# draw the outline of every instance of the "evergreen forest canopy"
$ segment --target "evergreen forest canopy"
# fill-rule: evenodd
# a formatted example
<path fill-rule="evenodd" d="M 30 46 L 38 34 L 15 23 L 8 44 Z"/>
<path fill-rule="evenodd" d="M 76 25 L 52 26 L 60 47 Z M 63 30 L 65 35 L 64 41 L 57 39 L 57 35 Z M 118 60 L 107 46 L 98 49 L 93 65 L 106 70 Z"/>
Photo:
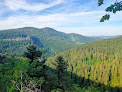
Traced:
<path fill-rule="evenodd" d="M 62 52 L 69 49 L 73 48 L 82 43 L 92 42 L 98 40 L 102 39 L 101 38 L 95 37 L 88 37 L 77 34 L 71 33 L 72 34 L 68 34 L 61 32 L 59 32 L 51 28 L 48 28 L 48 27 L 40 29 L 31 27 L 25 27 L 23 28 L 15 29 L 5 30 L 1 30 L 0 33 L 0 53 L 9 55 L 11 54 L 18 55 L 23 54 L 26 49 L 27 46 L 31 44 L 33 44 L 37 45 L 39 49 L 43 49 L 44 50 L 42 58 L 53 56 Z"/>
<path fill-rule="evenodd" d="M 122 67 L 122 36 L 120 36 L 120 37 L 103 40 L 89 43 L 79 46 L 74 49 L 69 50 L 64 52 L 60 54 L 64 59 L 64 60 L 68 62 L 67 71 L 71 73 L 69 76 L 71 76 L 71 78 L 75 84 L 79 84 L 81 88 L 85 88 L 90 91 L 92 90 L 93 92 L 98 91 L 103 92 L 107 91 L 108 92 L 121 92 L 122 90 L 122 71 L 121 73 Z M 52 63 L 57 56 L 50 58 L 47 61 L 47 65 L 48 65 L 53 68 L 55 68 Z"/>
<path fill-rule="evenodd" d="M 23 54 L 23 57 L 17 57 L 13 55 L 8 56 L 2 55 L 0 55 L 0 91 L 3 92 L 42 92 L 40 91 L 49 92 L 121 92 L 122 90 L 122 71 L 121 73 L 122 67 L 122 36 L 120 36 L 120 37 L 108 39 L 101 40 L 80 45 L 75 48 L 65 51 L 54 57 L 51 57 L 46 60 L 47 59 L 38 59 L 43 56 L 42 55 L 42 51 L 38 50 L 37 46 L 33 45 L 29 45 Z"/>
<path fill-rule="evenodd" d="M 109 39 L 104 39 L 97 37 L 88 37 L 73 33 L 68 34 L 61 32 L 59 32 L 51 28 L 46 27 L 41 29 L 30 27 L 26 27 L 22 28 L 5 30 L 0 30 L 0 92 L 122 92 L 122 40 L 122 36 L 117 37 Z M 106 12 L 111 12 L 115 13 L 122 10 L 122 1 L 118 2 L 117 1 L 110 6 L 106 8 Z M 101 18 L 100 22 L 104 22 L 105 20 L 109 20 L 110 16 L 111 15 L 107 14 Z M 104 0 L 98 0 L 98 6 L 102 5 Z"/>

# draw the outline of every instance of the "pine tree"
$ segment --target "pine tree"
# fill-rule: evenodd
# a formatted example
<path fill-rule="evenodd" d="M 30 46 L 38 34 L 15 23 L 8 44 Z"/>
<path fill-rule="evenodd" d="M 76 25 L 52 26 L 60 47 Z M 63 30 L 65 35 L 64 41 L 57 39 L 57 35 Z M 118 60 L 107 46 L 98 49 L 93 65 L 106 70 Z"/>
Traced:
<path fill-rule="evenodd" d="M 39 50 L 37 50 L 37 46 L 35 45 L 29 45 L 27 48 L 27 50 L 24 54 L 24 56 L 30 59 L 30 63 L 29 61 L 30 67 L 28 71 L 29 75 L 29 76 L 33 78 L 34 77 L 39 78 L 43 76 L 44 78 L 44 74 L 46 65 L 43 64 L 46 62 L 46 59 L 44 59 L 41 61 L 36 60 L 43 55 L 42 54 L 43 52 Z"/>
<path fill-rule="evenodd" d="M 45 63 L 47 59 L 43 59 L 42 61 L 38 61 L 38 58 L 42 56 L 43 51 L 37 50 L 37 46 L 35 45 L 29 45 L 27 48 L 27 50 L 24 54 L 24 56 L 30 59 L 29 66 L 29 68 L 27 72 L 30 78 L 35 79 L 33 80 L 35 83 L 34 82 L 34 86 L 36 82 L 37 84 L 38 84 L 37 86 L 37 89 L 38 87 L 41 91 L 41 88 L 40 87 L 43 81 L 43 79 L 45 79 L 45 75 L 47 75 L 45 73 L 46 69 L 46 65 L 43 64 Z M 40 82 L 39 84 L 37 83 L 37 80 L 40 81 L 38 80 L 42 80 L 41 84 Z"/>
<path fill-rule="evenodd" d="M 28 51 L 24 53 L 24 57 L 26 57 L 30 59 L 30 63 L 29 61 L 30 65 L 36 58 L 37 60 L 37 58 L 42 56 L 42 51 L 38 50 L 37 51 L 37 46 L 35 45 L 29 45 L 27 48 Z"/>
<path fill-rule="evenodd" d="M 62 56 L 58 56 L 55 61 L 56 62 L 55 67 L 56 65 L 56 73 L 58 82 L 58 86 L 57 87 L 63 90 L 65 90 L 65 89 L 67 82 L 66 74 L 67 64 L 68 66 L 67 62 L 65 62 Z"/>

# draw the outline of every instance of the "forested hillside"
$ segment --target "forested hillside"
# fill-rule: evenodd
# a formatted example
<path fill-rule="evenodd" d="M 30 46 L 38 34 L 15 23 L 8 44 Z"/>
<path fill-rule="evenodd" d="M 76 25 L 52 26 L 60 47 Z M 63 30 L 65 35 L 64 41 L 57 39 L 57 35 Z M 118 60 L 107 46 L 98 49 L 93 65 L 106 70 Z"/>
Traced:
<path fill-rule="evenodd" d="M 68 70 L 70 73 L 71 78 L 74 80 L 74 83 L 79 84 L 81 88 L 85 88 L 88 89 L 89 87 L 89 91 L 93 91 L 93 92 L 97 91 L 104 92 L 102 91 L 113 92 L 121 92 L 122 90 L 122 36 L 120 36 L 120 37 L 103 40 L 98 41 L 89 43 L 79 46 L 74 49 L 69 50 L 62 53 L 60 55 L 64 57 L 65 61 L 68 62 L 67 72 Z M 49 58 L 47 61 L 47 65 L 48 65 L 53 68 L 55 68 L 52 63 L 54 61 L 57 56 L 55 56 L 55 58 Z"/>
<path fill-rule="evenodd" d="M 97 40 L 103 39 L 104 38 L 96 37 L 88 37 L 80 35 L 81 34 L 70 33 L 69 35 L 71 40 L 77 43 L 84 43 L 93 42 Z"/>
<path fill-rule="evenodd" d="M 3 92 L 37 92 L 41 91 L 48 92 L 121 92 L 122 90 L 122 71 L 121 73 L 122 67 L 122 36 L 119 37 L 103 40 L 83 44 L 73 49 L 68 50 L 54 57 L 51 57 L 47 59 L 40 59 L 41 56 L 42 58 L 43 51 L 38 50 L 37 46 L 35 45 L 29 45 L 25 50 L 23 54 L 23 56 L 19 57 L 12 55 L 8 56 L 0 54 L 0 91 Z"/>
<path fill-rule="evenodd" d="M 90 42 L 101 39 L 99 38 L 85 37 L 85 36 L 74 34 L 68 34 L 61 32 L 59 32 L 51 28 L 48 28 L 48 27 L 40 29 L 31 27 L 25 27 L 23 28 L 15 29 L 5 30 L 1 30 L 0 33 L 0 53 L 9 55 L 12 54 L 17 55 L 21 55 L 25 50 L 27 46 L 27 45 L 34 44 L 38 46 L 39 48 L 44 50 L 43 57 L 55 56 L 55 55 L 60 53 L 66 50 L 76 47 L 78 44 L 75 43 L 83 43 Z"/>

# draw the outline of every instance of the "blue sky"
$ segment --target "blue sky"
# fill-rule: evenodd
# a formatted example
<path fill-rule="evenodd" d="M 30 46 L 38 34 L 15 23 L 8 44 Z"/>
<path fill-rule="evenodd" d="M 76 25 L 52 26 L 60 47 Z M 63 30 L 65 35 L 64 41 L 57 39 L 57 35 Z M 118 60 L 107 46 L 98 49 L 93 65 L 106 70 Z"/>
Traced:
<path fill-rule="evenodd" d="M 115 2 L 115 0 L 105 0 L 104 5 L 100 6 L 99 8 L 98 4 L 97 6 L 98 0 L 0 0 L 0 30 L 17 28 L 24 27 L 35 27 L 40 28 L 47 27 L 51 27 L 59 31 L 61 31 L 67 33 L 76 33 L 87 36 L 109 35 L 122 35 L 122 12 L 118 12 L 115 14 L 110 13 L 111 15 L 111 17 L 109 21 L 104 21 L 106 22 L 100 23 L 99 21 L 102 16 L 106 14 L 106 12 L 104 11 L 106 7 Z M 117 0 L 120 1 L 122 0 Z"/>

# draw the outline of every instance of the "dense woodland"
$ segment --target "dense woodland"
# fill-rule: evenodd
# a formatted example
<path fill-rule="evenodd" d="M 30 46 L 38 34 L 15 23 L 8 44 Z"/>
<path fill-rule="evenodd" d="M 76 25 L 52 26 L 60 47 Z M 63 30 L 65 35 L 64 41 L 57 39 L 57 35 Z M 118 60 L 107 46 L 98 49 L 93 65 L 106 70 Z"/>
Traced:
<path fill-rule="evenodd" d="M 79 46 L 74 49 L 69 50 L 64 52 L 60 54 L 68 63 L 67 71 L 70 72 L 71 72 L 71 79 L 73 79 L 74 83 L 79 84 L 82 89 L 85 85 L 86 88 L 90 86 L 94 86 L 96 88 L 93 88 L 94 92 L 96 90 L 101 90 L 105 91 L 106 90 L 110 92 L 118 92 L 122 91 L 122 71 L 121 73 L 122 67 L 122 35 L 121 37 L 104 40 L 94 42 L 86 44 Z M 56 57 L 54 59 L 53 57 L 48 59 L 47 64 L 48 65 L 51 67 L 55 68 L 51 62 L 53 62 Z"/>
<path fill-rule="evenodd" d="M 13 29 L 0 31 L 0 92 L 122 92 L 122 36 L 121 36 L 115 38 L 107 39 L 100 40 L 103 38 L 93 37 L 87 37 L 77 34 L 72 33 L 70 34 L 66 34 L 62 32 L 59 32 L 51 28 L 44 28 L 40 29 L 31 27 L 24 27 L 26 28 Z M 116 1 L 116 2 L 105 9 L 106 12 L 111 12 L 115 13 L 122 10 L 122 1 Z M 104 22 L 105 20 L 109 20 L 110 16 L 108 13 L 101 18 L 100 22 Z M 104 0 L 98 0 L 98 6 L 101 6 L 103 4 Z"/>
<path fill-rule="evenodd" d="M 25 43 L 25 49 L 20 45 L 24 43 L 24 41 L 18 41 L 21 43 L 16 43 L 15 39 L 12 40 L 14 44 L 14 45 L 18 45 L 24 50 L 23 54 L 21 54 L 18 56 L 12 53 L 11 54 L 11 55 L 4 54 L 0 54 L 0 92 L 121 92 L 122 90 L 122 71 L 121 73 L 122 67 L 122 63 L 121 65 L 122 57 L 122 36 L 120 36 L 120 37 L 108 39 L 101 40 L 84 44 L 82 44 L 76 47 L 69 50 L 67 50 L 59 54 L 54 57 L 49 57 L 44 59 L 43 54 L 45 53 L 44 50 L 40 50 L 40 47 L 35 45 L 30 45 L 31 42 L 27 41 L 27 43 Z M 3 40 L 2 46 L 5 46 Z M 9 45 L 12 44 L 8 40 Z M 14 47 L 13 50 L 15 49 Z M 17 47 L 16 50 L 18 49 Z"/>
<path fill-rule="evenodd" d="M 41 57 L 45 58 L 53 56 L 60 53 L 64 51 L 75 47 L 79 45 L 79 43 L 83 43 L 92 42 L 100 39 L 102 38 L 94 37 L 88 37 L 76 34 L 68 34 L 61 32 L 59 32 L 51 28 L 44 28 L 40 29 L 31 27 L 24 27 L 26 28 L 13 29 L 0 31 L 0 53 L 10 55 L 10 54 L 19 55 L 21 54 L 22 55 L 26 49 L 27 45 L 34 44 L 38 46 L 39 48 L 44 50 L 43 56 Z"/>

